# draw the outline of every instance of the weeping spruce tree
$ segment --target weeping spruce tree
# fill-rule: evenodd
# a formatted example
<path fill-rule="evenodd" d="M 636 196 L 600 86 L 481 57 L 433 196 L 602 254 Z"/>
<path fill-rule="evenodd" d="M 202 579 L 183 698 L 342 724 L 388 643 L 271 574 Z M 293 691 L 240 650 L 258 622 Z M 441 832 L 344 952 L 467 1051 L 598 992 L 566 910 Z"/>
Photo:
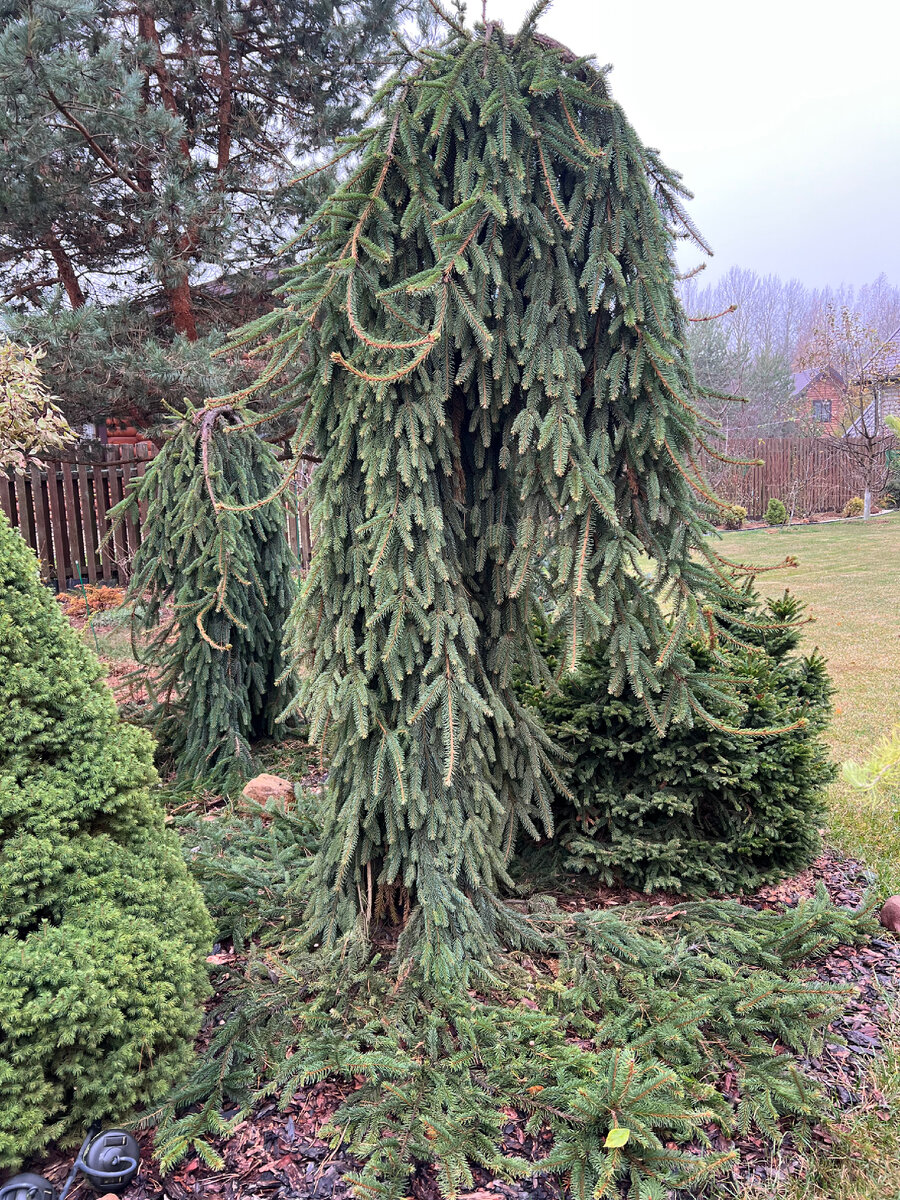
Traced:
<path fill-rule="evenodd" d="M 585 642 L 603 639 L 611 668 L 609 690 L 637 695 L 659 728 L 703 712 L 703 686 L 683 648 L 690 629 L 714 630 L 729 574 L 704 541 L 711 498 L 696 459 L 704 424 L 686 346 L 686 322 L 675 293 L 674 239 L 690 233 L 678 177 L 641 143 L 609 91 L 604 72 L 533 31 L 540 5 L 514 38 L 495 23 L 468 31 L 454 20 L 441 48 L 415 55 L 380 89 L 372 125 L 347 148 L 361 150 L 358 162 L 311 221 L 315 250 L 287 272 L 282 308 L 248 328 L 242 343 L 261 337 L 271 356 L 261 386 L 279 379 L 288 401 L 303 407 L 297 434 L 321 459 L 313 485 L 317 548 L 300 603 L 295 642 L 306 669 L 298 700 L 329 755 L 328 807 L 312 927 L 327 940 L 393 911 L 407 916 L 400 952 L 414 949 L 427 971 L 440 978 L 513 933 L 510 910 L 499 899 L 516 836 L 548 834 L 555 760 L 540 728 L 512 691 L 517 672 L 541 670 L 532 640 L 531 615 L 549 591 L 568 669 L 575 668 Z"/>
<path fill-rule="evenodd" d="M 206 786 L 228 786 L 249 776 L 253 769 L 251 742 L 276 733 L 276 719 L 288 699 L 284 680 L 283 633 L 294 595 L 294 557 L 289 547 L 284 504 L 265 502 L 272 492 L 281 492 L 286 479 L 272 450 L 232 408 L 221 405 L 200 410 L 189 406 L 164 446 L 115 513 L 119 520 L 146 504 L 141 542 L 135 555 L 128 594 L 135 603 L 132 631 L 142 636 L 136 655 L 150 671 L 141 677 L 151 693 L 150 714 L 157 734 L 175 759 L 180 780 L 202 780 Z"/>

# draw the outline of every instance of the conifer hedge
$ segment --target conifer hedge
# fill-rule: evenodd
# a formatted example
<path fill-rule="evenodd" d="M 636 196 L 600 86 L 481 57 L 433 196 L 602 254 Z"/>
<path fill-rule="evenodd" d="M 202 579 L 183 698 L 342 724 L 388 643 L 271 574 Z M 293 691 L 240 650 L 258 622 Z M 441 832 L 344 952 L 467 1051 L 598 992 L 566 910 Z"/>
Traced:
<path fill-rule="evenodd" d="M 155 778 L 149 735 L 121 723 L 101 666 L 66 623 L 55 600 L 40 583 L 36 558 L 0 513 L 0 1019 L 0 1166 L 14 1165 L 52 1140 L 79 1140 L 90 1120 L 107 1117 L 121 1119 L 138 1105 L 162 1097 L 186 1068 L 208 986 L 204 958 L 212 928 L 201 895 L 187 874 L 176 837 L 165 830 L 162 809 L 150 790 Z"/>
<path fill-rule="evenodd" d="M 763 604 L 751 588 L 730 603 L 731 617 L 721 619 L 723 641 L 715 650 L 698 640 L 689 647 L 697 672 L 708 676 L 707 702 L 715 720 L 670 726 L 661 738 L 643 707 L 634 698 L 609 693 L 610 668 L 603 644 L 590 648 L 577 674 L 561 677 L 554 688 L 523 687 L 551 736 L 571 756 L 564 769 L 569 795 L 556 801 L 557 839 L 568 867 L 598 875 L 605 883 L 699 894 L 750 890 L 808 866 L 820 848 L 819 827 L 824 819 L 824 789 L 836 775 L 823 734 L 831 713 L 832 686 L 821 654 L 796 655 L 805 606 L 789 593 Z M 558 669 L 560 647 L 544 645 L 551 669 Z M 759 737 L 764 728 L 780 731 Z"/>

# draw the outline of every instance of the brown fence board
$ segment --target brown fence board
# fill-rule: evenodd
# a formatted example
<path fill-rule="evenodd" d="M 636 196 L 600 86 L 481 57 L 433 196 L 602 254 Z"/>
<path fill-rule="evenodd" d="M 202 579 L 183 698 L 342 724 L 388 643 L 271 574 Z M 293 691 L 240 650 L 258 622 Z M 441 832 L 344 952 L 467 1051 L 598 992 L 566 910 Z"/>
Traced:
<path fill-rule="evenodd" d="M 17 524 L 19 528 L 25 531 L 23 536 L 32 547 L 35 543 L 35 535 L 33 517 L 31 511 L 25 476 L 17 472 L 14 479 L 14 484 L 17 512 Z"/>
<path fill-rule="evenodd" d="M 128 545 L 128 556 L 125 561 L 119 560 L 120 576 L 124 571 L 124 578 L 128 578 L 130 574 L 130 563 L 136 552 L 138 544 L 138 530 L 134 519 L 133 510 L 129 509 L 126 513 L 124 521 Z M 133 476 L 132 457 L 130 453 L 125 453 L 128 449 L 123 446 L 122 477 L 123 496 L 128 497 L 132 486 Z"/>
<path fill-rule="evenodd" d="M 30 470 L 31 489 L 36 537 L 34 547 L 41 562 L 42 575 L 45 579 L 51 577 L 53 568 L 52 533 L 48 510 L 45 476 L 39 468 L 32 466 Z"/>
<path fill-rule="evenodd" d="M 92 488 L 89 479 L 87 466 L 83 463 L 78 465 L 77 472 L 86 570 L 89 583 L 96 584 L 98 576 L 96 554 L 96 541 L 94 533 L 95 507 Z"/>
<path fill-rule="evenodd" d="M 107 515 L 109 506 L 107 495 L 107 487 L 109 470 L 105 471 L 101 465 L 97 464 L 93 469 L 100 559 L 101 563 L 101 577 L 107 580 L 112 578 L 114 563 L 112 549 L 112 538 Z"/>
<path fill-rule="evenodd" d="M 68 530 L 69 570 L 69 577 L 76 580 L 80 572 L 83 577 L 84 552 L 79 529 L 80 524 L 78 507 L 76 499 L 75 476 L 71 463 L 63 462 L 61 468 L 65 517 Z"/>
<path fill-rule="evenodd" d="M 127 551 L 125 527 L 121 521 L 117 521 L 114 526 L 112 542 L 120 581 L 124 581 L 127 577 Z M 110 507 L 114 507 L 123 499 L 122 488 L 122 479 L 120 469 L 115 461 L 111 461 L 108 468 L 109 497 Z"/>
<path fill-rule="evenodd" d="M 12 491 L 13 485 L 12 480 L 4 474 L 0 474 L 0 507 L 7 518 L 12 525 L 16 525 L 15 516 L 15 507 L 12 501 Z"/>
<path fill-rule="evenodd" d="M 148 503 L 145 499 L 141 499 L 138 504 L 140 525 L 142 528 L 147 518 Z M 138 479 L 143 477 L 147 469 L 148 464 L 146 460 L 139 460 L 135 468 L 135 472 Z"/>
<path fill-rule="evenodd" d="M 63 509 L 61 476 L 52 463 L 48 475 L 48 496 L 52 527 L 54 548 L 55 574 L 59 591 L 65 591 L 67 586 L 67 528 Z"/>

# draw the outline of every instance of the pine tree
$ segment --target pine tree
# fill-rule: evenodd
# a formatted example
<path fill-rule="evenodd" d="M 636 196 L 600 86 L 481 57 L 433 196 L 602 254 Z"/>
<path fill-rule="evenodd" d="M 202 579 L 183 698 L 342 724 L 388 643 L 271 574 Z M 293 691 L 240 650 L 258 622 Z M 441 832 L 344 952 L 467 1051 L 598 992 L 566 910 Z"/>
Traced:
<path fill-rule="evenodd" d="M 149 791 L 155 779 L 148 735 L 120 721 L 101 666 L 68 625 L 50 592 L 40 584 L 37 558 L 0 513 L 0 765 L 0 1166 L 14 1165 L 52 1140 L 81 1140 L 86 1125 L 97 1118 L 123 1119 L 143 1104 L 163 1098 L 188 1065 L 207 990 L 205 957 L 213 931 L 197 886 L 188 877 L 176 836 L 164 828 L 162 807 Z"/>
<path fill-rule="evenodd" d="M 268 306 L 276 280 L 275 251 L 314 204 L 307 187 L 291 184 L 301 162 L 357 127 L 359 108 L 387 63 L 391 29 L 407 11 L 404 0 L 296 0 L 272 6 L 236 0 L 182 4 L 164 0 L 142 0 L 136 7 L 111 0 L 76 0 L 62 7 L 51 0 L 27 0 L 0 10 L 0 258 L 4 279 L 0 295 L 16 340 L 43 344 L 69 419 L 92 420 L 118 414 L 139 417 L 157 413 L 171 395 L 213 396 L 236 374 L 209 361 L 217 330 L 231 329 Z"/>
<path fill-rule="evenodd" d="M 284 627 L 293 599 L 296 562 L 288 544 L 284 503 L 263 503 L 286 479 L 271 448 L 231 409 L 223 406 L 201 410 L 187 409 L 181 422 L 115 515 L 121 520 L 129 508 L 148 507 L 128 589 L 135 606 L 133 624 L 137 652 L 152 697 L 151 714 L 158 734 L 176 759 L 178 777 L 225 785 L 252 771 L 252 741 L 276 734 L 276 718 L 287 703 L 283 646 Z"/>
<path fill-rule="evenodd" d="M 416 55 L 382 87 L 359 165 L 312 218 L 316 251 L 286 273 L 284 308 L 247 328 L 245 340 L 261 337 L 273 354 L 268 374 L 303 412 L 298 431 L 321 459 L 313 485 L 318 544 L 301 602 L 296 643 L 306 671 L 298 700 L 331 755 L 325 838 L 313 927 L 329 937 L 400 902 L 414 909 L 400 952 L 415 946 L 428 971 L 452 973 L 491 944 L 510 913 L 497 899 L 517 837 L 550 831 L 554 763 L 544 734 L 512 690 L 516 670 L 542 670 L 530 633 L 540 567 L 552 563 L 553 622 L 563 638 L 565 670 L 576 667 L 586 639 L 604 638 L 613 693 L 631 689 L 659 728 L 702 711 L 683 644 L 692 628 L 714 628 L 716 611 L 732 584 L 706 542 L 705 505 L 714 503 L 696 460 L 704 437 L 698 389 L 686 351 L 686 322 L 675 293 L 674 237 L 691 231 L 678 178 L 638 138 L 609 92 L 605 73 L 533 31 L 540 5 L 515 38 L 493 23 L 469 33 L 453 19 L 446 44 Z"/>

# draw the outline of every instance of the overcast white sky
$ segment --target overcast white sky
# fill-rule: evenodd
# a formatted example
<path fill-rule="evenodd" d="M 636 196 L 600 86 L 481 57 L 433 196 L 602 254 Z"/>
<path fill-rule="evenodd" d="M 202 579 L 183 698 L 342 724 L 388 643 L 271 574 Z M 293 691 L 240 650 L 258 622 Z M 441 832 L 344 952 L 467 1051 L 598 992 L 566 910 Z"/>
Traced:
<path fill-rule="evenodd" d="M 595 54 L 600 64 L 612 63 L 611 89 L 644 142 L 659 148 L 696 196 L 689 209 L 715 252 L 703 275 L 710 281 L 733 265 L 795 277 L 812 286 L 866 283 L 885 271 L 892 283 L 900 283 L 900 4 L 895 0 L 754 0 L 740 4 L 725 0 L 557 0 L 538 27 L 580 54 Z M 516 30 L 529 6 L 528 0 L 488 0 L 488 16 Z M 469 19 L 480 17 L 480 0 L 470 0 Z M 699 256 L 685 250 L 683 265 L 694 265 Z"/>

